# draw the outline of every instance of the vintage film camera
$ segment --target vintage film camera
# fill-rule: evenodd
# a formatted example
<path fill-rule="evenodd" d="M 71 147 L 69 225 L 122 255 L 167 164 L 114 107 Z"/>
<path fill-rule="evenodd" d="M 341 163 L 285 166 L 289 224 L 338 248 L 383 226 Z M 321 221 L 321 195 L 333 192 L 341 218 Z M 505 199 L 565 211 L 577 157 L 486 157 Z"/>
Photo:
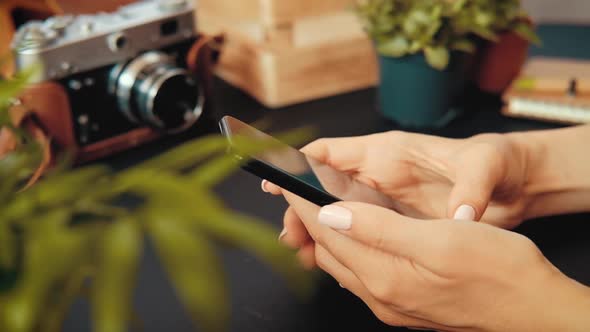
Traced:
<path fill-rule="evenodd" d="M 122 7 L 117 12 L 75 16 L 56 16 L 43 21 L 31 21 L 21 27 L 14 36 L 12 46 L 18 70 L 40 64 L 40 72 L 33 85 L 20 97 L 20 105 L 31 110 L 43 127 L 58 146 L 75 151 L 78 161 L 95 159 L 136 146 L 165 134 L 174 134 L 188 130 L 207 131 L 207 127 L 214 128 L 209 102 L 210 83 L 215 51 L 210 47 L 211 40 L 196 35 L 194 7 L 190 0 L 154 0 L 138 2 Z"/>

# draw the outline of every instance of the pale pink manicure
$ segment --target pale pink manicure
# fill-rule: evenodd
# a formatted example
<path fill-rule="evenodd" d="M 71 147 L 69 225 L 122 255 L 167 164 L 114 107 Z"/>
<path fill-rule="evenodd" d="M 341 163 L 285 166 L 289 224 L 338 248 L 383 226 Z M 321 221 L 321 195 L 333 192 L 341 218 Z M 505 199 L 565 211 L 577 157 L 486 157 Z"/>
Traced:
<path fill-rule="evenodd" d="M 473 221 L 475 220 L 476 212 L 474 208 L 468 205 L 461 205 L 456 211 L 454 218 L 455 220 L 468 221 Z"/>
<path fill-rule="evenodd" d="M 263 192 L 268 193 L 269 193 L 269 190 L 266 189 L 266 184 L 267 186 L 268 182 L 267 180 L 263 180 L 261 183 L 261 188 Z"/>
<path fill-rule="evenodd" d="M 352 212 L 345 208 L 335 205 L 328 206 L 321 207 L 318 218 L 319 223 L 327 226 L 333 229 L 338 230 L 349 230 L 352 225 Z"/>
<path fill-rule="evenodd" d="M 284 228 L 281 232 L 278 239 L 280 242 L 284 237 L 285 236 L 286 236 L 288 232 L 286 228 Z"/>

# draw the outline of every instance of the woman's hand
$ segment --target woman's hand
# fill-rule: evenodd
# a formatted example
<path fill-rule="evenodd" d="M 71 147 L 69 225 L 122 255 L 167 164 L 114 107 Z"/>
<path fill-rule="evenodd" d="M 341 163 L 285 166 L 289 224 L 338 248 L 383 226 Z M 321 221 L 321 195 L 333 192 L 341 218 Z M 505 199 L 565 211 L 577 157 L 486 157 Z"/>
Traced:
<path fill-rule="evenodd" d="M 478 220 L 504 228 L 513 228 L 522 222 L 530 198 L 524 194 L 523 186 L 526 181 L 527 160 L 525 152 L 507 136 L 489 134 L 461 140 L 450 139 L 400 132 L 389 132 L 369 136 L 349 138 L 321 139 L 305 147 L 302 151 L 309 156 L 329 165 L 386 194 L 419 214 L 438 219 L 442 218 L 468 220 Z M 299 251 L 299 257 L 305 267 L 311 268 L 315 266 L 314 245 L 307 231 L 291 207 L 285 212 L 283 233 L 279 236 L 283 243 Z M 282 189 L 264 180 L 262 189 L 280 196 Z"/>
<path fill-rule="evenodd" d="M 304 148 L 303 152 L 312 157 L 350 175 L 360 181 L 390 196 L 395 200 L 423 215 L 433 218 L 444 218 L 468 220 L 479 220 L 504 228 L 513 228 L 522 222 L 529 199 L 524 193 L 524 185 L 527 180 L 527 159 L 526 152 L 508 136 L 495 134 L 478 135 L 472 138 L 459 140 L 400 132 L 391 132 L 369 136 L 350 138 L 321 139 Z M 265 182 L 263 189 L 279 195 L 281 189 Z"/>
<path fill-rule="evenodd" d="M 366 303 L 379 319 L 390 325 L 434 329 L 444 331 L 590 331 L 590 292 L 587 288 L 567 278 L 549 263 L 531 241 L 521 235 L 480 223 L 447 220 L 419 221 L 402 216 L 390 210 L 366 204 L 345 202 L 320 208 L 288 192 L 283 192 L 294 214 L 303 222 L 315 244 L 312 248 L 318 265 Z"/>

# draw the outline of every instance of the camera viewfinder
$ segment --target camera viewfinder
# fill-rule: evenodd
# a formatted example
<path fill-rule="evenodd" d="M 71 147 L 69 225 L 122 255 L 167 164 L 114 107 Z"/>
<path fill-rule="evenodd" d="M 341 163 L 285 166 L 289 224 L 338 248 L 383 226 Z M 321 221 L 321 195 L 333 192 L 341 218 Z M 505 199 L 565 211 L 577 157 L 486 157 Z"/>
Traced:
<path fill-rule="evenodd" d="M 164 22 L 160 27 L 161 35 L 164 36 L 168 36 L 176 34 L 178 30 L 178 22 L 175 20 L 169 20 L 171 21 Z"/>

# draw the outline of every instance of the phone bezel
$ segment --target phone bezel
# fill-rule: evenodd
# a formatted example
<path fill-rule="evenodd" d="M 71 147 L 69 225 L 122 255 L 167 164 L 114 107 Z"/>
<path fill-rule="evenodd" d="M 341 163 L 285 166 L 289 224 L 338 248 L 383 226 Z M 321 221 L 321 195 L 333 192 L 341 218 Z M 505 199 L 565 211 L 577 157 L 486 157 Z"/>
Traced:
<path fill-rule="evenodd" d="M 319 206 L 326 206 L 338 202 L 342 200 L 331 194 L 317 188 L 302 181 L 293 175 L 277 167 L 250 155 L 242 155 L 234 146 L 232 139 L 234 134 L 231 130 L 228 120 L 233 117 L 225 116 L 219 121 L 221 133 L 225 136 L 228 141 L 228 152 L 238 159 L 243 169 L 260 178 L 271 182 L 286 190 L 311 202 Z"/>

